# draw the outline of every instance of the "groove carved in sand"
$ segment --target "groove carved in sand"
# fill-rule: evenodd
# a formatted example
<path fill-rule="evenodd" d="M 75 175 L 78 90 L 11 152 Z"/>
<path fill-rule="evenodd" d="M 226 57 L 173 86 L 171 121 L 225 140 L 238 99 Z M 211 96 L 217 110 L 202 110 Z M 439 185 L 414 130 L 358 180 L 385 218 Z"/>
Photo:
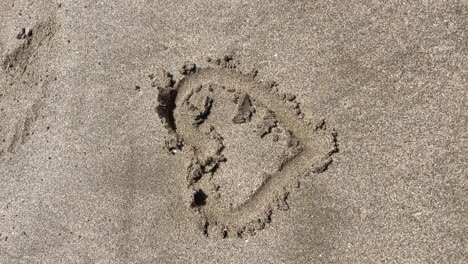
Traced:
<path fill-rule="evenodd" d="M 160 83 L 155 85 L 160 89 L 158 112 L 171 136 L 167 142 L 167 148 L 173 151 L 179 149 L 192 152 L 192 158 L 187 167 L 187 185 L 193 195 L 190 206 L 200 214 L 202 220 L 201 228 L 206 236 L 242 236 L 246 234 L 254 234 L 270 221 L 272 212 L 277 209 L 284 210 L 288 209 L 286 199 L 292 187 L 298 186 L 299 177 L 312 173 L 319 173 L 325 170 L 332 160 L 331 155 L 337 151 L 336 134 L 327 130 L 324 121 L 307 121 L 293 95 L 279 93 L 276 84 L 257 81 L 252 74 L 244 74 L 235 69 L 230 58 L 225 59 L 215 67 L 199 69 L 194 64 L 187 64 L 181 72 L 184 76 L 178 82 L 173 81 L 172 75 L 165 73 L 161 76 L 151 76 Z"/>

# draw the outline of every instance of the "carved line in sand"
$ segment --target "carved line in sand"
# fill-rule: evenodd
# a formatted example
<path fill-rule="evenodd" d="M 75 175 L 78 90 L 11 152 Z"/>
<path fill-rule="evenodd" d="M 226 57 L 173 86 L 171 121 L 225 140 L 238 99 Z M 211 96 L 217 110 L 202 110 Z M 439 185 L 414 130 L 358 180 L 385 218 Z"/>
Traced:
<path fill-rule="evenodd" d="M 244 74 L 237 70 L 230 57 L 216 61 L 217 67 L 199 69 L 193 64 L 187 64 L 180 72 L 185 76 L 175 83 L 170 74 L 164 72 L 162 76 L 151 76 L 160 90 L 158 112 L 171 136 L 166 146 L 171 151 L 184 148 L 193 152 L 193 157 L 187 169 L 187 184 L 193 195 L 190 206 L 202 217 L 201 228 L 206 236 L 219 236 L 224 238 L 231 235 L 241 237 L 245 234 L 255 234 L 257 230 L 263 229 L 270 220 L 274 209 L 288 210 L 286 199 L 292 187 L 299 187 L 299 178 L 312 172 L 317 173 L 323 172 L 332 161 L 331 155 L 337 151 L 336 133 L 328 131 L 323 120 L 307 121 L 302 113 L 293 95 L 279 93 L 276 83 L 266 83 L 255 80 L 255 74 Z M 267 109 L 256 131 L 260 138 L 268 134 L 277 126 L 285 127 L 287 148 L 275 173 L 264 175 L 260 186 L 241 205 L 226 208 L 219 200 L 219 185 L 211 183 L 218 169 L 226 160 L 223 154 L 225 148 L 223 135 L 219 134 L 213 126 L 201 126 L 209 117 L 213 101 L 209 93 L 215 93 L 217 89 L 235 93 L 234 99 L 238 106 L 238 110 L 231 120 L 225 121 L 240 124 L 249 122 L 256 108 Z M 203 90 L 207 94 L 192 105 L 191 98 Z M 273 140 L 278 140 L 278 135 L 274 135 Z"/>

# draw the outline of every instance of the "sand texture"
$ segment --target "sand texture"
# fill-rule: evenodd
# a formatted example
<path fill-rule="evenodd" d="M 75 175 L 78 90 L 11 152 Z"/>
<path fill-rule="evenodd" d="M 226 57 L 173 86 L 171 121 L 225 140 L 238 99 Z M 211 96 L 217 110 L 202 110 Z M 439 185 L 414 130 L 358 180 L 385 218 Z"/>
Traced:
<path fill-rule="evenodd" d="M 86 1 L 0 0 L 0 263 L 334 263 L 468 263 L 468 1 L 187 1 Z"/>

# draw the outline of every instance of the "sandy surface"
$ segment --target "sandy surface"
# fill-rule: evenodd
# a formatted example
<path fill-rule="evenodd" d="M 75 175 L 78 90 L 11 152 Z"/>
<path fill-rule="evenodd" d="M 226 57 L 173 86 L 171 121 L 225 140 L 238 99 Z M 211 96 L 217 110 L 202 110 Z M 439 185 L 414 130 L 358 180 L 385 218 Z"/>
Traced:
<path fill-rule="evenodd" d="M 455 1 L 273 1 L 70 1 L 0 1 L 0 263 L 468 263 L 468 1 Z"/>

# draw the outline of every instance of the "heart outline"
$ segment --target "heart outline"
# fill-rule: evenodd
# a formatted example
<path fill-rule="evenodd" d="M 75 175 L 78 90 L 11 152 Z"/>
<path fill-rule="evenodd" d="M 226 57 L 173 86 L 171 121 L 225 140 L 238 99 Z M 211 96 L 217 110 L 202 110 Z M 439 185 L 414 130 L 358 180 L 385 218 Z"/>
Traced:
<path fill-rule="evenodd" d="M 159 111 L 161 117 L 166 119 L 166 125 L 172 135 L 176 137 L 175 142 L 180 145 L 196 146 L 200 152 L 204 152 L 205 139 L 200 139 L 200 135 L 193 136 L 193 124 L 178 121 L 183 119 L 179 110 L 184 100 L 191 91 L 197 87 L 208 84 L 215 84 L 219 87 L 235 87 L 253 98 L 256 103 L 273 111 L 282 125 L 288 128 L 303 145 L 303 151 L 289 161 L 275 174 L 265 180 L 252 196 L 239 207 L 234 209 L 224 209 L 219 206 L 208 204 L 201 206 L 193 206 L 200 215 L 202 220 L 201 227 L 205 235 L 209 236 L 209 229 L 222 235 L 222 237 L 227 237 L 228 232 L 233 232 L 241 237 L 246 233 L 255 234 L 257 230 L 263 229 L 270 220 L 274 209 L 287 209 L 286 199 L 290 191 L 298 182 L 302 175 L 311 173 L 320 173 L 327 169 L 332 160 L 331 155 L 338 152 L 337 137 L 336 132 L 329 133 L 322 119 L 305 121 L 303 114 L 297 115 L 289 105 L 285 104 L 285 96 L 277 93 L 276 83 L 267 83 L 256 80 L 252 74 L 244 74 L 228 64 L 217 67 L 198 68 L 194 65 L 185 68 L 182 79 L 177 82 L 165 82 L 174 84 L 160 88 L 160 103 L 163 103 L 163 111 Z M 164 108 L 168 98 L 174 102 L 170 104 L 173 109 Z M 173 122 L 172 127 L 167 125 L 170 118 Z M 194 198 L 197 194 L 197 190 L 193 190 Z M 171 74 L 166 74 L 167 78 L 172 78 Z"/>

